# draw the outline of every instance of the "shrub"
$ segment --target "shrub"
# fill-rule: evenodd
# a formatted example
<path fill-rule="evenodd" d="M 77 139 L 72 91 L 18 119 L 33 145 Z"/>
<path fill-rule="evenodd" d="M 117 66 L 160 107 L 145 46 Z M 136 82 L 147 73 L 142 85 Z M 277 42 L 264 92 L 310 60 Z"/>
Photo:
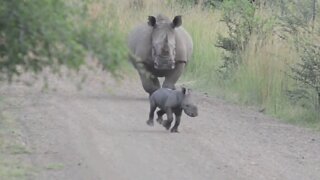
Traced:
<path fill-rule="evenodd" d="M 60 66 L 67 66 L 68 68 L 76 70 L 85 63 L 85 58 L 87 53 L 91 53 L 98 58 L 101 63 L 105 68 L 113 70 L 119 64 L 117 60 L 122 58 L 124 52 L 123 48 L 119 50 L 120 45 L 118 36 L 113 35 L 120 32 L 111 26 L 107 25 L 117 20 L 108 21 L 105 16 L 98 18 L 92 18 L 89 11 L 91 5 L 98 2 L 100 0 L 90 1 L 83 1 L 43 0 L 31 0 L 27 1 L 15 0 L 4 0 L 0 2 L 0 73 L 2 79 L 11 80 L 14 75 L 18 76 L 24 72 L 31 71 L 35 73 L 41 72 L 45 67 L 49 67 L 58 70 Z"/>
<path fill-rule="evenodd" d="M 251 34 L 252 34 L 254 26 L 254 14 L 255 10 L 253 5 L 247 0 L 232 0 L 226 1 L 223 5 L 223 14 L 222 21 L 226 23 L 228 30 L 228 35 L 226 38 L 219 34 L 218 41 L 216 46 L 225 50 L 225 54 L 223 58 L 223 64 L 220 68 L 219 71 L 223 77 L 227 77 L 232 74 L 242 61 L 241 54 L 246 48 L 249 42 Z"/>

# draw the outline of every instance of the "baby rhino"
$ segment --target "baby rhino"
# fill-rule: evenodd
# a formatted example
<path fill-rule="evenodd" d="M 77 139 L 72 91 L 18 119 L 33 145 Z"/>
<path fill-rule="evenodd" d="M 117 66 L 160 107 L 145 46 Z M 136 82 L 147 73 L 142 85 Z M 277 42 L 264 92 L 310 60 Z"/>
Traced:
<path fill-rule="evenodd" d="M 183 87 L 181 91 L 177 90 L 173 90 L 165 88 L 160 88 L 153 93 L 149 98 L 150 102 L 150 108 L 149 119 L 147 122 L 148 125 L 153 126 L 154 122 L 153 123 L 154 113 L 157 107 L 161 110 L 157 110 L 158 119 L 157 117 L 157 122 L 161 124 L 168 130 L 170 129 L 173 118 L 173 112 L 175 115 L 175 123 L 170 132 L 178 132 L 178 126 L 179 126 L 182 113 L 182 109 L 189 117 L 196 117 L 198 114 L 198 110 L 196 105 L 192 102 L 191 95 L 189 89 L 188 91 Z M 165 113 L 167 116 L 167 120 L 163 120 L 162 117 Z"/>

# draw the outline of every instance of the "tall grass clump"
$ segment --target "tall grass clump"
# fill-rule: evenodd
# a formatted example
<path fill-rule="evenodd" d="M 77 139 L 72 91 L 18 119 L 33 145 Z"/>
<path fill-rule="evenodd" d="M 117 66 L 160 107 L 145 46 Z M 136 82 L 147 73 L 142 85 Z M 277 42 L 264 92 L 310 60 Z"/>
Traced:
<path fill-rule="evenodd" d="M 120 16 L 115 3 L 99 0 L 92 0 L 82 8 L 86 9 L 79 16 L 75 16 L 74 25 L 77 26 L 78 24 L 78 30 L 79 36 L 78 40 L 82 46 L 83 46 L 88 50 L 88 54 L 94 59 L 97 59 L 104 69 L 109 69 L 107 70 L 113 73 L 117 73 L 120 67 L 125 65 L 125 61 L 127 53 L 127 49 L 124 37 L 125 33 L 121 28 L 120 24 L 121 24 Z"/>

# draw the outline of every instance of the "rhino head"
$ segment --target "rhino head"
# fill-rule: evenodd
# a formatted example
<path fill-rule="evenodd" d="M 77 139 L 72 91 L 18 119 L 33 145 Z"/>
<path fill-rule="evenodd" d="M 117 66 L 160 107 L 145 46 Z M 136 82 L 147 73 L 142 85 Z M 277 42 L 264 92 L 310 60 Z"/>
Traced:
<path fill-rule="evenodd" d="M 181 106 L 183 110 L 187 115 L 191 117 L 195 117 L 198 116 L 198 109 L 194 102 L 193 102 L 191 94 L 191 90 L 189 89 L 187 89 L 183 87 L 182 90 L 183 95 L 184 93 L 183 99 L 181 105 Z"/>
<path fill-rule="evenodd" d="M 151 40 L 152 42 L 152 57 L 154 68 L 160 70 L 170 70 L 175 68 L 176 41 L 175 36 L 175 28 L 179 27 L 182 23 L 182 21 L 181 16 L 175 16 L 172 22 L 165 19 L 160 19 L 153 16 L 149 16 L 148 21 L 149 26 L 153 28 Z"/>

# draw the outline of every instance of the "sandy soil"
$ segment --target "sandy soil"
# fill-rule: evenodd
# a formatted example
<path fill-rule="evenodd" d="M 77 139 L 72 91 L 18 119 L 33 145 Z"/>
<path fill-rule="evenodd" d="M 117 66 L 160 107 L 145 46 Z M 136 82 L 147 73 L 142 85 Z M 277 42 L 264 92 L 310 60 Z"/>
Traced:
<path fill-rule="evenodd" d="M 247 180 L 272 179 L 287 180 L 320 180 L 320 134 L 307 129 L 279 122 L 258 112 L 230 104 L 218 99 L 197 94 L 195 98 L 199 108 L 199 116 L 195 118 L 190 118 L 183 114 L 179 133 L 171 133 L 156 123 L 153 128 L 146 125 L 149 109 L 147 95 L 142 89 L 139 81 L 136 76 L 117 82 L 103 73 L 98 73 L 88 78 L 81 91 L 77 91 L 75 84 L 66 78 L 62 80 L 54 78 L 49 80 L 51 89 L 45 92 L 41 92 L 41 85 L 36 84 L 32 87 L 28 87 L 19 83 L 15 83 L 10 86 L 2 85 L 0 92 L 0 96 L 4 97 L 6 103 L 3 107 L 14 116 L 22 127 L 23 139 L 30 152 L 27 156 L 33 167 L 40 169 L 30 175 L 28 179 L 91 180 L 163 180 L 167 179 L 182 180 L 242 179 Z"/>

